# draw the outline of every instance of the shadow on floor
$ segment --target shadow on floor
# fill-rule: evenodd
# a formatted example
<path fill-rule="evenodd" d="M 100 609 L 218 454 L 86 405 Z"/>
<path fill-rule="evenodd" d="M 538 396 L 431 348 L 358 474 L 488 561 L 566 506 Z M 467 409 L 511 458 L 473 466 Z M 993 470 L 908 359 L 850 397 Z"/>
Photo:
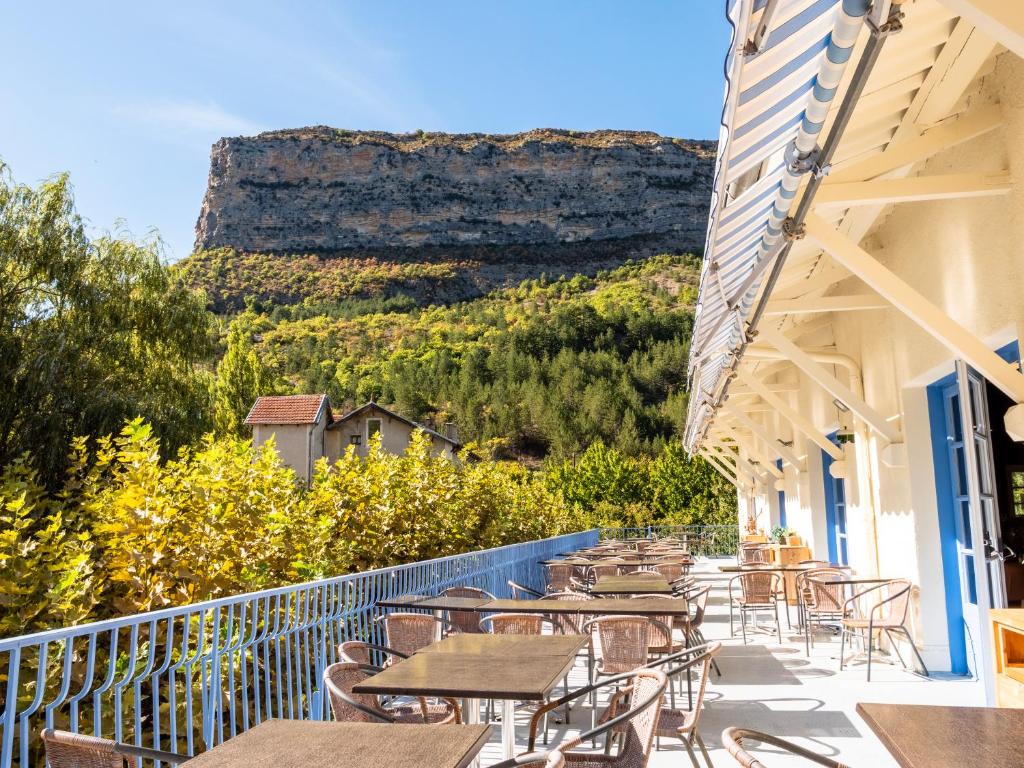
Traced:
<path fill-rule="evenodd" d="M 738 645 L 724 647 L 718 659 L 722 672 L 722 678 L 714 677 L 714 683 L 718 686 L 741 685 L 801 685 L 801 678 L 809 677 L 818 678 L 834 676 L 837 671 L 813 666 L 810 660 L 798 658 L 784 658 L 795 653 L 795 649 L 787 648 L 773 648 L 763 645 L 752 644 L 746 646 Z"/>
<path fill-rule="evenodd" d="M 861 738 L 862 734 L 843 711 L 826 709 L 823 700 L 811 698 L 776 698 L 761 700 L 708 700 L 700 722 L 701 733 L 709 747 L 721 747 L 721 731 L 732 726 L 739 726 L 762 731 L 787 739 L 800 738 L 813 740 L 821 745 L 819 752 L 832 755 L 839 754 L 837 750 L 821 740 L 840 738 Z"/>

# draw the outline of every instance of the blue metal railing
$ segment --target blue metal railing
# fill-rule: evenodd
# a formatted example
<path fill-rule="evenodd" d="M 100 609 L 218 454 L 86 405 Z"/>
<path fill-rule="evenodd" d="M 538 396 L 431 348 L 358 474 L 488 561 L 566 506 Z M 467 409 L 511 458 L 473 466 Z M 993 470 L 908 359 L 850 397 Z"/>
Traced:
<path fill-rule="evenodd" d="M 498 596 L 509 596 L 508 579 L 543 590 L 543 573 L 537 561 L 597 543 L 599 531 L 595 530 L 235 596 L 94 623 L 0 640 L 0 710 L 0 767 L 42 765 L 43 757 L 36 735 L 42 727 L 55 727 L 190 755 L 214 745 L 270 717 L 316 719 L 326 716 L 327 704 L 319 689 L 324 668 L 337 660 L 337 645 L 348 638 L 382 642 L 376 618 L 378 601 L 410 593 L 439 591 L 454 585 L 478 586 Z"/>
<path fill-rule="evenodd" d="M 681 537 L 685 536 L 689 542 L 690 551 L 699 556 L 716 557 L 735 555 L 740 541 L 739 525 L 656 525 L 640 527 L 600 528 L 600 539 L 653 538 L 663 538 L 669 536 Z"/>

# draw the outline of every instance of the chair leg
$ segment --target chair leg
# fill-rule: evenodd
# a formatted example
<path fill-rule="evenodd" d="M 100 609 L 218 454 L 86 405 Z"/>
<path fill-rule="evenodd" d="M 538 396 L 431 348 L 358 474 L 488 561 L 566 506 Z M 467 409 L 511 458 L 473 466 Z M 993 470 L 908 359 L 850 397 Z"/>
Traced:
<path fill-rule="evenodd" d="M 805 653 L 809 659 L 810 653 L 810 634 L 809 623 L 804 619 L 802 626 L 804 632 L 805 638 Z"/>
<path fill-rule="evenodd" d="M 683 737 L 682 741 L 687 750 L 692 763 L 694 768 L 700 768 L 700 766 L 695 753 L 688 737 Z"/>
<path fill-rule="evenodd" d="M 741 607 L 740 610 L 740 619 L 742 634 L 743 642 L 745 646 L 747 644 L 746 625 L 746 610 Z M 756 613 L 755 615 L 755 621 L 756 619 Z"/>
<path fill-rule="evenodd" d="M 867 681 L 870 682 L 871 678 L 872 651 L 873 647 L 873 634 L 869 631 L 866 639 L 867 645 Z"/>
<path fill-rule="evenodd" d="M 694 737 L 701 750 L 707 764 L 708 768 L 714 768 L 714 767 L 704 742 L 698 731 L 694 730 Z"/>
<path fill-rule="evenodd" d="M 730 625 L 730 637 L 735 637 L 734 620 L 734 605 L 732 600 L 730 599 L 729 609 Z"/>
<path fill-rule="evenodd" d="M 913 639 L 908 630 L 904 627 L 899 627 L 900 631 L 905 635 L 925 677 L 930 676 L 930 674 L 919 652 Z"/>
<path fill-rule="evenodd" d="M 841 628 L 841 635 L 840 658 L 839 660 L 840 664 L 840 671 L 843 671 L 844 667 L 845 655 L 845 642 L 847 631 L 845 628 Z"/>
<path fill-rule="evenodd" d="M 909 668 L 900 651 L 896 642 L 893 637 L 889 628 L 887 626 L 882 628 L 888 639 L 893 652 L 894 651 L 903 668 L 907 671 Z"/>
<path fill-rule="evenodd" d="M 782 643 L 780 622 L 779 617 L 778 603 L 777 599 L 774 603 L 775 616 L 775 620 L 777 631 L 778 641 L 781 646 Z M 788 616 L 788 605 L 787 607 L 787 618 Z"/>

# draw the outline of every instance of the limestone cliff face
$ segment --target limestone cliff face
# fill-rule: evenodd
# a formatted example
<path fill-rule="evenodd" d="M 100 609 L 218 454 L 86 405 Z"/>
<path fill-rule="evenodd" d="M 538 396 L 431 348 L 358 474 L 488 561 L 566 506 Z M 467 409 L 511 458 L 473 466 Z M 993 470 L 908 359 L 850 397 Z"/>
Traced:
<path fill-rule="evenodd" d="M 342 131 L 324 127 L 268 132 L 252 138 L 225 138 L 214 144 L 208 188 L 197 225 L 197 249 L 229 247 L 239 251 L 271 253 L 331 253 L 346 250 L 425 246 L 491 246 L 571 243 L 652 237 L 668 250 L 698 250 L 703 244 L 713 174 L 714 142 L 681 141 L 648 133 L 615 131 L 579 132 L 539 130 L 513 135 L 396 134 Z"/>

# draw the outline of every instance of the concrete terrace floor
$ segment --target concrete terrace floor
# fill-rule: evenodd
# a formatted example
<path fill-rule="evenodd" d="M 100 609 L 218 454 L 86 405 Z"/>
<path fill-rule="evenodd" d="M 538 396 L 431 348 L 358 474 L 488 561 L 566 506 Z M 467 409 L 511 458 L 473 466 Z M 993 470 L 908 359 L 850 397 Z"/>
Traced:
<path fill-rule="evenodd" d="M 952 677 L 926 679 L 884 662 L 872 665 L 873 681 L 867 683 L 864 665 L 856 664 L 838 672 L 839 639 L 820 634 L 809 658 L 805 655 L 803 637 L 796 630 L 786 631 L 785 615 L 781 616 L 783 642 L 780 646 L 774 635 L 749 633 L 746 647 L 740 638 L 730 639 L 727 593 L 728 574 L 719 573 L 717 566 L 732 560 L 700 561 L 692 572 L 700 581 L 713 584 L 703 631 L 709 641 L 722 640 L 724 648 L 718 658 L 722 676 L 711 675 L 699 728 L 716 768 L 738 765 L 721 746 L 721 730 L 733 725 L 766 731 L 853 766 L 880 768 L 897 764 L 854 710 L 858 701 L 918 704 L 983 705 L 983 688 L 978 681 Z M 678 740 L 663 738 L 660 750 L 652 753 L 651 768 L 678 768 L 692 765 L 685 749 Z M 591 714 L 588 707 L 573 711 L 571 726 L 552 726 L 550 745 L 589 726 Z M 749 749 L 768 766 L 805 766 L 809 763 L 768 748 Z M 482 754 L 483 767 L 501 760 L 500 733 L 498 727 Z M 517 714 L 517 752 L 525 751 L 530 709 L 524 706 Z M 586 667 L 578 663 L 570 679 L 570 689 L 586 685 Z M 685 695 L 677 696 L 677 706 L 685 706 Z M 796 624 L 796 607 L 791 607 L 792 622 Z"/>

